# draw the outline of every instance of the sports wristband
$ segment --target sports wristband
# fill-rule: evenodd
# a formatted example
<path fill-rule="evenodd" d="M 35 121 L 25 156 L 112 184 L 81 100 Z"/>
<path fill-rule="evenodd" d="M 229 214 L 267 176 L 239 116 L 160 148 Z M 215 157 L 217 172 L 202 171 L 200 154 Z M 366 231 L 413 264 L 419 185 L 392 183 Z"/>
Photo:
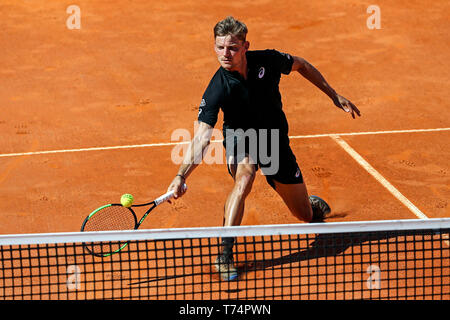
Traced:
<path fill-rule="evenodd" d="M 186 179 L 183 175 L 179 174 L 175 175 L 178 176 L 182 178 L 183 178 L 184 182 Z"/>

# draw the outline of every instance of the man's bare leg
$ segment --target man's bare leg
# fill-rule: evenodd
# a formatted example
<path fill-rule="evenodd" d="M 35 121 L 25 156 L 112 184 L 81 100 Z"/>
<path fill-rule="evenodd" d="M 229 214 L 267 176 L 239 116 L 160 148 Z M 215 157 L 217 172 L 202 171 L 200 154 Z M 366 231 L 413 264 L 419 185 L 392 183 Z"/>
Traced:
<path fill-rule="evenodd" d="M 224 226 L 231 226 L 240 225 L 243 217 L 246 196 L 247 197 L 250 192 L 254 181 L 256 172 L 255 165 L 250 163 L 247 157 L 242 162 L 230 168 L 234 179 L 234 186 L 226 201 L 224 211 Z"/>
<path fill-rule="evenodd" d="M 330 209 L 328 205 L 325 201 L 315 196 L 309 197 L 305 183 L 291 184 L 283 184 L 273 180 L 276 191 L 286 204 L 293 215 L 300 220 L 307 222 L 316 222 L 323 221 L 324 216 L 330 212 Z"/>
<path fill-rule="evenodd" d="M 243 217 L 245 204 L 245 200 L 250 192 L 255 178 L 256 170 L 255 165 L 250 163 L 249 159 L 245 158 L 243 161 L 236 165 L 230 165 L 230 171 L 234 179 L 234 186 L 226 201 L 224 209 L 224 226 L 231 226 L 240 225 Z M 238 274 L 233 262 L 233 254 L 234 238 L 223 238 L 222 240 L 221 253 L 216 260 L 215 264 L 216 268 L 220 273 L 223 279 L 228 281 L 237 279 Z"/>

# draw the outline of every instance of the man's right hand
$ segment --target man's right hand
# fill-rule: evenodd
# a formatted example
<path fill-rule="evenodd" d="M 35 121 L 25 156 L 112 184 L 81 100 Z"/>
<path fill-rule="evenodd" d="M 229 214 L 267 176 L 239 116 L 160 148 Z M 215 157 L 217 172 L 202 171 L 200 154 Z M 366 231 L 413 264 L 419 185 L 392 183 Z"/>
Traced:
<path fill-rule="evenodd" d="M 179 197 L 183 196 L 186 191 L 185 184 L 185 179 L 183 176 L 179 175 L 177 175 L 173 180 L 169 187 L 167 191 L 175 191 L 174 196 L 175 200 L 176 199 Z"/>

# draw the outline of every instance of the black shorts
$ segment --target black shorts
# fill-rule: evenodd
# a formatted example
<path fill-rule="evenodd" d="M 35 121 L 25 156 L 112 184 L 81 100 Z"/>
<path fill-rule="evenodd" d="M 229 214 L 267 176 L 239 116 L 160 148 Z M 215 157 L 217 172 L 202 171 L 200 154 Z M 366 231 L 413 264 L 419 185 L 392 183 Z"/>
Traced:
<path fill-rule="evenodd" d="M 228 172 L 232 175 L 230 165 L 239 163 L 244 157 L 249 156 L 251 163 L 254 163 L 257 171 L 260 168 L 268 183 L 274 188 L 274 181 L 286 184 L 294 184 L 303 183 L 303 179 L 301 171 L 297 163 L 296 158 L 290 147 L 288 135 L 278 133 L 273 130 L 255 130 L 251 131 L 248 130 L 244 131 L 224 132 L 224 139 L 223 143 L 226 150 L 226 155 Z"/>

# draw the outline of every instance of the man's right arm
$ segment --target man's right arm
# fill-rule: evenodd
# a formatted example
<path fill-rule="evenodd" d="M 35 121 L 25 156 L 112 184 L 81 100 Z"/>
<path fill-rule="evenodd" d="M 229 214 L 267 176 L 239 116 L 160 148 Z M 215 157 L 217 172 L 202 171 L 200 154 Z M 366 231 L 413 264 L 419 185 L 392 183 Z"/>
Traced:
<path fill-rule="evenodd" d="M 193 139 L 187 148 L 187 152 L 176 176 L 168 188 L 169 191 L 174 190 L 175 192 L 174 197 L 176 198 L 182 196 L 185 191 L 183 186 L 187 178 L 201 162 L 205 150 L 209 145 L 213 129 L 217 121 L 219 111 L 223 101 L 223 82 L 220 73 L 220 68 L 211 80 L 202 97 L 202 100 L 199 106 L 198 121 L 199 125 L 196 131 Z"/>
<path fill-rule="evenodd" d="M 186 154 L 176 176 L 173 180 L 168 189 L 168 191 L 175 190 L 174 198 L 178 198 L 184 194 L 186 190 L 184 190 L 183 186 L 187 178 L 194 170 L 202 160 L 203 155 L 205 150 L 210 143 L 212 132 L 213 127 L 207 123 L 199 121 L 199 125 L 194 137 L 188 146 Z"/>

